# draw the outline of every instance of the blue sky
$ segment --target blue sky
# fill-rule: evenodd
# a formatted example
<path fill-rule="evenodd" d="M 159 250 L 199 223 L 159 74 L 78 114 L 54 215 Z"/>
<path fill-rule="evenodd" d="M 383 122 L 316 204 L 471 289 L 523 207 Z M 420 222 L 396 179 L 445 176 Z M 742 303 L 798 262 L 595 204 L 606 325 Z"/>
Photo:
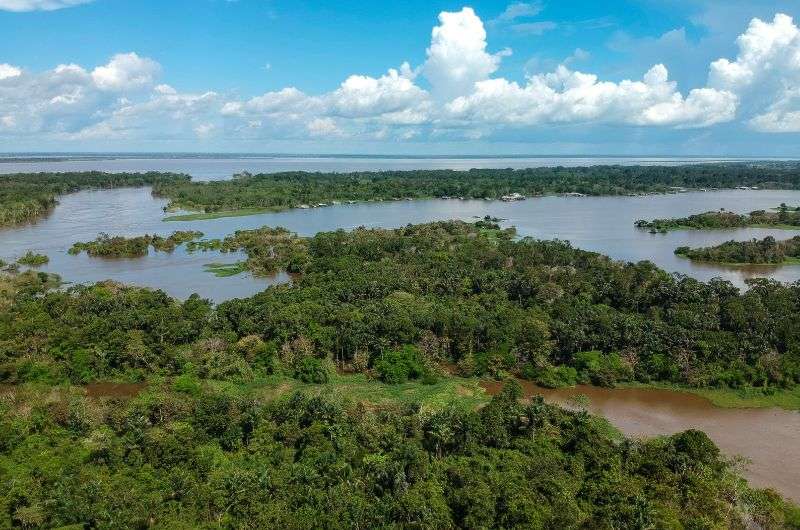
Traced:
<path fill-rule="evenodd" d="M 427 153 L 796 155 L 800 129 L 800 37 L 793 17 L 800 16 L 797 2 L 696 0 L 476 2 L 286 2 L 275 0 L 194 0 L 190 1 L 112 0 L 0 0 L 0 139 L 6 150 L 189 151 Z"/>

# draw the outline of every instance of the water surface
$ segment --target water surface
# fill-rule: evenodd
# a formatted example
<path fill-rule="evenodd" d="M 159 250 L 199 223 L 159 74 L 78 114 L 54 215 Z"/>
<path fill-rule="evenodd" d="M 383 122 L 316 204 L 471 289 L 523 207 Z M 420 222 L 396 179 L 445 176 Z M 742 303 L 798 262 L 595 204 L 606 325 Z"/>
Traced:
<path fill-rule="evenodd" d="M 126 283 L 160 288 L 176 297 L 185 298 L 194 292 L 216 301 L 249 296 L 274 283 L 289 280 L 286 274 L 271 278 L 255 278 L 246 274 L 219 279 L 205 271 L 203 265 L 210 262 L 233 262 L 244 258 L 241 254 L 188 253 L 181 247 L 170 254 L 151 251 L 147 257 L 128 259 L 103 259 L 70 255 L 66 252 L 74 242 L 94 239 L 99 232 L 127 236 L 147 234 L 167 235 L 175 230 L 200 230 L 209 238 L 221 238 L 237 230 L 269 226 L 283 226 L 304 236 L 339 228 L 372 227 L 399 227 L 407 224 L 452 219 L 470 220 L 488 215 L 505 218 L 504 225 L 517 227 L 519 235 L 538 238 L 567 240 L 577 247 L 629 261 L 650 260 L 667 271 L 685 274 L 704 280 L 719 276 L 743 288 L 746 277 L 764 276 L 787 282 L 800 279 L 800 265 L 739 267 L 695 263 L 674 255 L 673 250 L 680 245 L 699 246 L 714 245 L 730 239 L 744 240 L 773 234 L 776 238 L 787 238 L 800 232 L 772 229 L 744 229 L 713 231 L 681 231 L 652 235 L 633 226 L 635 220 L 643 218 L 682 216 L 723 207 L 740 212 L 773 207 L 781 203 L 800 204 L 800 191 L 727 191 L 634 197 L 546 197 L 511 203 L 477 200 L 435 200 L 375 202 L 199 221 L 163 222 L 165 200 L 153 198 L 148 188 L 80 192 L 63 196 L 51 215 L 32 224 L 0 230 L 0 256 L 9 262 L 30 250 L 47 254 L 52 260 L 42 270 L 58 273 L 67 281 L 80 283 L 111 279 Z"/>

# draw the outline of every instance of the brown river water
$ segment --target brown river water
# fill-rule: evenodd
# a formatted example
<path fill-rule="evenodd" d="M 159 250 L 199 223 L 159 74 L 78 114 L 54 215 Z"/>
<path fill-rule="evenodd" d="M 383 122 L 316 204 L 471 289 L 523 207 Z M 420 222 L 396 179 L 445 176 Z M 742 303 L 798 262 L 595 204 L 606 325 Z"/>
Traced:
<path fill-rule="evenodd" d="M 728 456 L 741 456 L 748 460 L 744 473 L 752 485 L 772 488 L 800 503 L 800 412 L 774 408 L 730 409 L 716 407 L 704 398 L 688 393 L 656 389 L 618 388 L 612 389 L 581 385 L 572 388 L 556 389 L 541 388 L 528 381 L 520 381 L 526 397 L 542 395 L 547 401 L 570 407 L 574 405 L 576 397 L 585 396 L 588 400 L 588 410 L 606 418 L 628 437 L 649 437 L 672 434 L 689 429 L 703 430 Z M 502 387 L 502 383 L 487 381 L 480 384 L 490 394 L 496 394 Z"/>

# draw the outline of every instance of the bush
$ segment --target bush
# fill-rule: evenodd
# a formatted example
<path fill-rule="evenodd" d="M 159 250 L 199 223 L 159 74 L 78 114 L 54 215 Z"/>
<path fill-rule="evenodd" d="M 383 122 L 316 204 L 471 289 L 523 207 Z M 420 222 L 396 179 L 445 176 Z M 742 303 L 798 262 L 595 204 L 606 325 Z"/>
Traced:
<path fill-rule="evenodd" d="M 632 371 L 629 364 L 624 361 L 618 353 L 605 353 L 597 351 L 577 352 L 574 357 L 575 368 L 577 369 L 580 382 L 589 382 L 598 386 L 613 387 L 616 382 L 631 379 L 632 375 Z"/>
<path fill-rule="evenodd" d="M 523 378 L 528 379 L 545 388 L 560 388 L 570 386 L 575 386 L 578 374 L 575 368 L 568 366 L 561 366 L 555 367 L 549 364 L 544 367 L 537 367 L 530 363 L 523 368 L 521 375 Z"/>
<path fill-rule="evenodd" d="M 407 345 L 403 347 L 385 352 L 375 364 L 375 368 L 383 382 L 390 384 L 396 384 L 403 383 L 411 379 L 418 379 L 426 373 L 419 350 L 415 346 Z"/>
<path fill-rule="evenodd" d="M 297 363 L 295 370 L 294 377 L 306 383 L 323 384 L 327 383 L 330 378 L 330 371 L 327 365 L 321 359 L 314 357 L 305 357 Z"/>

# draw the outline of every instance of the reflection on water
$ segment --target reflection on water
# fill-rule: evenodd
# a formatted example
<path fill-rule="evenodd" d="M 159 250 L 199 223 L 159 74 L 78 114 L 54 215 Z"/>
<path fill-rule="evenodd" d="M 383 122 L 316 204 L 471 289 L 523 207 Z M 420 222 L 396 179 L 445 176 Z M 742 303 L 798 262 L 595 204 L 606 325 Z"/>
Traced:
<path fill-rule="evenodd" d="M 209 238 L 221 238 L 237 230 L 265 226 L 283 226 L 302 235 L 341 228 L 370 227 L 399 227 L 407 224 L 450 219 L 468 220 L 489 215 L 507 219 L 504 224 L 517 227 L 519 235 L 547 239 L 556 238 L 571 241 L 574 246 L 628 261 L 650 260 L 668 271 L 682 273 L 704 280 L 719 276 L 743 288 L 746 277 L 768 276 L 781 281 L 800 280 L 800 265 L 740 267 L 695 263 L 674 255 L 673 250 L 680 245 L 709 246 L 731 239 L 743 240 L 773 235 L 778 239 L 791 237 L 795 232 L 772 229 L 743 229 L 716 231 L 681 231 L 653 235 L 633 227 L 634 220 L 678 216 L 722 208 L 742 212 L 773 207 L 781 203 L 800 204 L 800 191 L 728 191 L 635 197 L 543 197 L 520 202 L 439 200 L 368 203 L 189 222 L 163 222 L 165 201 L 151 196 L 148 188 L 80 192 L 62 197 L 60 203 L 48 217 L 32 224 L 0 230 L 0 257 L 10 261 L 30 250 L 50 255 L 51 262 L 41 269 L 58 273 L 68 282 L 91 282 L 110 278 L 122 282 L 160 288 L 182 299 L 194 292 L 217 301 L 254 294 L 270 284 L 288 281 L 287 275 L 270 278 L 254 278 L 247 274 L 218 279 L 202 269 L 208 262 L 232 262 L 243 258 L 242 254 L 190 253 L 179 247 L 171 254 L 155 252 L 144 258 L 107 260 L 66 254 L 73 242 L 94 239 L 101 231 L 112 235 L 137 236 L 145 233 L 167 235 L 175 230 L 200 230 Z"/>
<path fill-rule="evenodd" d="M 713 406 L 709 401 L 691 394 L 666 390 L 622 388 L 614 389 L 585 386 L 554 390 L 540 388 L 528 381 L 520 381 L 526 396 L 541 395 L 549 401 L 563 405 L 572 406 L 577 396 L 587 396 L 589 410 L 606 418 L 626 435 L 633 437 L 649 437 L 672 434 L 689 429 L 704 430 L 726 455 L 741 455 L 750 461 L 745 473 L 752 484 L 761 487 L 772 487 L 791 499 L 800 502 L 800 461 L 797 442 L 800 438 L 800 413 L 778 409 L 726 409 Z M 501 383 L 483 382 L 482 386 L 492 395 L 502 387 Z"/>

